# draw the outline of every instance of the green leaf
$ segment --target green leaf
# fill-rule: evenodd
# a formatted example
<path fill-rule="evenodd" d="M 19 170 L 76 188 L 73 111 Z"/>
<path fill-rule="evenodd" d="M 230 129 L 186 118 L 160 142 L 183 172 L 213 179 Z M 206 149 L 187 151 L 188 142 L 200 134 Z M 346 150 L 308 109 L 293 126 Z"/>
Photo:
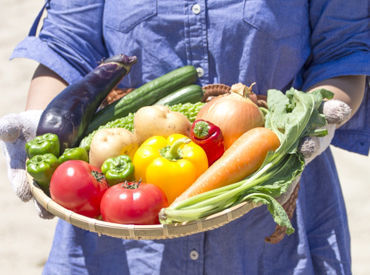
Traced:
<path fill-rule="evenodd" d="M 266 115 L 266 120 L 265 127 L 274 131 L 279 137 L 281 144 L 273 156 L 266 160 L 271 161 L 287 153 L 294 153 L 297 149 L 299 143 L 303 137 L 312 134 L 316 128 L 325 126 L 326 122 L 325 117 L 319 112 L 320 106 L 324 98 L 328 98 L 332 97 L 332 93 L 330 91 L 323 89 L 319 89 L 309 93 L 305 93 L 292 88 L 285 93 L 285 95 L 279 90 L 272 89 L 268 91 L 267 103 L 270 111 Z"/>
<path fill-rule="evenodd" d="M 269 171 L 269 175 L 266 180 L 264 180 L 262 184 L 252 187 L 249 192 L 251 193 L 255 192 L 259 192 L 267 194 L 275 198 L 280 196 L 285 193 L 293 182 L 302 172 L 304 168 L 304 162 L 303 157 L 299 154 L 292 154 L 287 156 L 277 165 L 273 167 L 275 168 Z"/>
<path fill-rule="evenodd" d="M 262 193 L 253 193 L 249 195 L 248 194 L 248 199 L 252 200 L 255 203 L 261 203 L 266 205 L 274 220 L 277 224 L 286 228 L 286 232 L 288 235 L 293 234 L 295 230 L 292 226 L 289 218 L 286 212 L 282 206 L 272 197 L 266 194 Z"/>

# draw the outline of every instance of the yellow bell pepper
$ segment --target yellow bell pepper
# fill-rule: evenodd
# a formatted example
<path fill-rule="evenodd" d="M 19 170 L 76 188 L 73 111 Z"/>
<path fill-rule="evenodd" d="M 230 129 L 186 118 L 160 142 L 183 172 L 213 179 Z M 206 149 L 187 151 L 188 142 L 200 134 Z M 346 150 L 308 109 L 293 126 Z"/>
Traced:
<path fill-rule="evenodd" d="M 208 167 L 208 160 L 205 151 L 198 145 L 193 142 L 186 136 L 179 134 L 172 134 L 167 138 L 160 136 L 154 136 L 144 141 L 135 153 L 133 160 L 135 171 L 135 179 L 156 185 L 164 191 L 167 197 L 169 204 L 172 202 L 196 180 Z"/>

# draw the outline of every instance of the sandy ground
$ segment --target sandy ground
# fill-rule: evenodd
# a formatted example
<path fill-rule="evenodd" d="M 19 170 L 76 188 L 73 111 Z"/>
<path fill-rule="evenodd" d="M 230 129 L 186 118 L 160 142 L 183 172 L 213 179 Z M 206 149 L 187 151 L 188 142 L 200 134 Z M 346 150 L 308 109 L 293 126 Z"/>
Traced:
<path fill-rule="evenodd" d="M 53 236 L 56 219 L 44 221 L 38 217 L 31 202 L 23 203 L 15 196 L 7 178 L 5 161 L 1 154 L 0 161 L 0 208 L 3 214 L 2 222 L 0 226 L 0 274 L 7 274 L 28 275 L 41 274 L 44 263 L 47 259 Z M 0 103 L 0 117 L 8 113 L 22 111 L 25 105 L 25 99 L 29 81 L 36 64 L 29 60 L 16 60 L 9 62 L 9 57 L 13 48 L 28 32 L 29 27 L 42 5 L 43 1 L 11 0 L 0 0 L 0 16 L 2 20 L 0 31 L 0 61 L 3 65 L 0 69 L 1 98 Z M 368 220 L 370 216 L 369 182 L 370 174 L 370 158 L 350 153 L 333 147 L 335 158 L 338 168 L 347 205 L 352 240 L 353 274 L 370 274 L 370 224 Z"/>

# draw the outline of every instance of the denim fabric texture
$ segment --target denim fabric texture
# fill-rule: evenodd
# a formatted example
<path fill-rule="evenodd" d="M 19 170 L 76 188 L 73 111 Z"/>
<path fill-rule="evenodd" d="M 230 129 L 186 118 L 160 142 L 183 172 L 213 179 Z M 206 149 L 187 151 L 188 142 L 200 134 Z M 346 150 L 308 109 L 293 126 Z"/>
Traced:
<path fill-rule="evenodd" d="M 368 26 L 367 1 L 329 0 L 246 0 L 242 1 L 168 0 L 86 0 L 82 1 L 54 0 L 46 2 L 47 15 L 38 34 L 31 31 L 29 36 L 19 43 L 12 54 L 12 58 L 30 58 L 47 66 L 70 83 L 75 82 L 95 67 L 101 59 L 120 53 L 138 56 L 138 62 L 119 86 L 124 87 L 136 87 L 181 66 L 193 65 L 201 71 L 199 84 L 220 83 L 231 85 L 238 82 L 249 84 L 256 82 L 254 92 L 265 95 L 269 88 L 285 90 L 291 87 L 304 90 L 324 79 L 345 75 L 370 75 L 370 39 Z M 345 207 L 337 174 L 331 152 L 328 150 L 307 166 L 303 174 L 296 212 L 292 221 L 296 232 L 275 245 L 265 243 L 263 239 L 274 231 L 275 225 L 266 207 L 259 207 L 237 220 L 218 229 L 183 238 L 155 241 L 139 241 L 115 239 L 82 230 L 60 220 L 57 225 L 54 242 L 43 274 L 271 274 L 351 274 L 350 241 Z M 357 153 L 368 154 L 370 142 L 370 99 L 367 91 L 360 110 L 348 123 L 336 132 L 333 144 Z"/>

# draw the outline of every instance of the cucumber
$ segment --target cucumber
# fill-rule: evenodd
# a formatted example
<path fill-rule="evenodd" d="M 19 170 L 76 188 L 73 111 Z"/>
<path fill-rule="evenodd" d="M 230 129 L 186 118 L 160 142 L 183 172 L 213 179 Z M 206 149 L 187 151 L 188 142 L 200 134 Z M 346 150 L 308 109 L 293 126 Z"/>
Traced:
<path fill-rule="evenodd" d="M 188 65 L 174 70 L 151 81 L 137 88 L 119 100 L 111 104 L 97 112 L 88 126 L 85 135 L 90 133 L 95 130 L 101 125 L 103 125 L 110 121 L 137 111 L 141 107 L 153 104 L 170 93 L 184 86 L 195 83 L 198 79 L 197 72 L 194 66 Z"/>
<path fill-rule="evenodd" d="M 164 97 L 155 103 L 154 105 L 174 105 L 180 103 L 195 103 L 201 101 L 203 98 L 203 92 L 202 87 L 196 84 L 192 84 L 181 88 L 175 91 Z"/>

